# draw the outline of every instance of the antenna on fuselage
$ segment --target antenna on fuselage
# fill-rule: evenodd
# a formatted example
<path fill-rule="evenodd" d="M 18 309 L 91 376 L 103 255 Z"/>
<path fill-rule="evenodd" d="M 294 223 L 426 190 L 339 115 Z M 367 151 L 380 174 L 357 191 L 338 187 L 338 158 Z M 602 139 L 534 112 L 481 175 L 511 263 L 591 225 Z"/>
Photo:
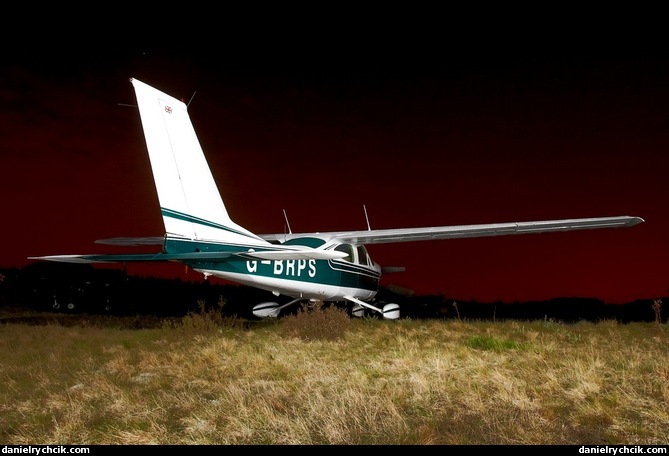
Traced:
<path fill-rule="evenodd" d="M 283 212 L 286 223 L 288 229 L 288 233 L 291 234 L 292 234 L 292 231 L 290 225 L 288 221 L 287 215 L 285 209 L 283 209 Z"/>
<path fill-rule="evenodd" d="M 367 212 L 366 207 L 363 203 L 363 207 L 367 224 L 368 230 L 371 231 L 371 227 L 369 221 L 368 215 Z"/>
<path fill-rule="evenodd" d="M 190 104 L 192 101 L 194 97 L 197 92 L 195 90 L 194 92 L 187 104 L 186 103 L 187 109 L 190 105 Z"/>

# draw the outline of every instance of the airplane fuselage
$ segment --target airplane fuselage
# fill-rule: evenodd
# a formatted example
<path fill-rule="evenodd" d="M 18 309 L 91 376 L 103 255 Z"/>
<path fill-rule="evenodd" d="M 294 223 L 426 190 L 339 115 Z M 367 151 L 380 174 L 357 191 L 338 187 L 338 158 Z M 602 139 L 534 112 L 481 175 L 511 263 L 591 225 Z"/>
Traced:
<path fill-rule="evenodd" d="M 216 259 L 200 261 L 190 260 L 184 261 L 189 267 L 208 276 L 212 276 L 266 290 L 278 295 L 280 294 L 297 298 L 331 301 L 344 301 L 344 296 L 351 296 L 364 300 L 370 300 L 377 294 L 381 275 L 381 266 L 371 259 L 364 246 L 349 244 L 335 244 L 331 248 L 348 254 L 345 258 L 321 260 L 317 259 L 256 260 L 236 259 L 230 258 L 223 260 Z M 225 252 L 244 252 L 251 249 L 258 251 L 258 246 L 238 245 L 234 246 L 171 238 L 167 237 L 164 247 L 165 253 L 204 252 L 220 251 Z M 314 246 L 325 245 L 325 240 L 312 237 L 292 239 L 284 244 Z"/>

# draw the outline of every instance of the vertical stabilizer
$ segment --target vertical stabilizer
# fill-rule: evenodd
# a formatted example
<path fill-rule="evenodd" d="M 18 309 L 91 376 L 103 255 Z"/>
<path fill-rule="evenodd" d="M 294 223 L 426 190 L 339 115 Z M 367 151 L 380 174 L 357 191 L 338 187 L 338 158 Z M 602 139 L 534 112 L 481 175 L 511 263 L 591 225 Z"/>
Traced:
<path fill-rule="evenodd" d="M 136 79 L 130 79 L 135 89 L 143 129 L 166 232 L 168 236 L 183 237 L 189 239 L 208 240 L 239 244 L 267 244 L 262 239 L 232 221 L 229 216 L 212 175 L 188 114 L 186 104 Z"/>

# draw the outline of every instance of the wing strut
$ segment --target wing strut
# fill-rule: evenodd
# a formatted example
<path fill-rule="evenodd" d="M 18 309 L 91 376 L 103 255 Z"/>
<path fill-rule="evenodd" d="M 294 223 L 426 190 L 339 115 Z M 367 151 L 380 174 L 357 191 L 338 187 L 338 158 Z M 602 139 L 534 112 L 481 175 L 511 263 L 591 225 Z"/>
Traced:
<path fill-rule="evenodd" d="M 382 309 L 349 295 L 348 295 L 343 298 L 348 300 L 359 306 L 370 309 L 381 314 L 385 319 L 398 319 L 400 315 L 399 305 L 394 303 L 385 304 Z M 355 308 L 353 314 L 356 314 Z"/>

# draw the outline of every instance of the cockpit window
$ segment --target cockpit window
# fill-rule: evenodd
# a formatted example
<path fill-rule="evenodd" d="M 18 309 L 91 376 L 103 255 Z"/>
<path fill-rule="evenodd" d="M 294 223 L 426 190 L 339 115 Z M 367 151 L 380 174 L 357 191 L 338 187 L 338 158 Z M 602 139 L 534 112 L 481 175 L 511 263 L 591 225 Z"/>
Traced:
<path fill-rule="evenodd" d="M 348 244 L 341 244 L 336 247 L 335 250 L 343 252 L 349 255 L 341 259 L 351 262 L 354 262 L 354 250 L 352 245 Z"/>

